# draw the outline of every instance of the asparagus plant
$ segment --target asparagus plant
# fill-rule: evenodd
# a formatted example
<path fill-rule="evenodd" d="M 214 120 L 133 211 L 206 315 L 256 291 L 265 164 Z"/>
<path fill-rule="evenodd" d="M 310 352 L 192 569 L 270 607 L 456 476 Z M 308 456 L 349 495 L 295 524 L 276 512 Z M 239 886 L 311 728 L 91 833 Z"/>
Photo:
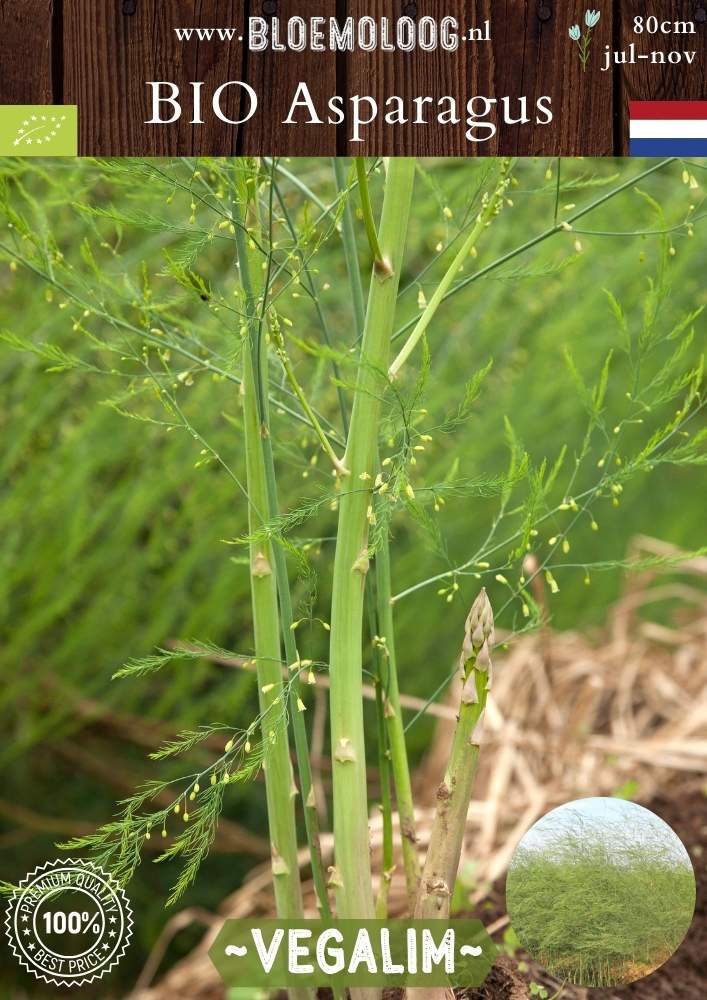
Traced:
<path fill-rule="evenodd" d="M 444 777 L 437 791 L 437 805 L 414 915 L 421 918 L 447 917 L 462 849 L 466 819 L 479 760 L 483 716 L 491 683 L 491 663 L 490 652 L 495 640 L 493 613 L 486 591 L 482 589 L 473 604 L 466 621 L 464 639 L 459 659 L 462 685 L 460 704 L 450 755 Z"/>
<path fill-rule="evenodd" d="M 343 918 L 369 918 L 374 916 L 368 829 L 368 808 L 362 690 L 362 638 L 364 587 L 370 564 L 368 546 L 368 513 L 375 479 L 381 384 L 385 382 L 414 178 L 414 161 L 405 158 L 392 160 L 389 165 L 381 221 L 377 239 L 380 253 L 374 258 L 355 394 L 344 461 L 348 473 L 341 494 L 332 593 L 330 660 L 330 696 L 333 781 L 335 861 L 329 879 L 336 891 L 338 915 Z M 375 995 L 375 991 L 361 991 L 361 996 Z"/>
<path fill-rule="evenodd" d="M 461 682 L 460 705 L 449 758 L 443 779 L 437 790 L 435 815 L 415 907 L 415 918 L 449 918 L 451 899 L 461 855 L 468 811 L 479 760 L 484 713 L 491 684 L 491 652 L 494 642 L 494 621 L 492 609 L 486 591 L 482 589 L 473 604 L 466 621 L 464 638 L 459 659 Z M 446 990 L 438 988 L 421 988 L 411 992 L 420 1000 L 443 1000 L 448 995 Z"/>
<path fill-rule="evenodd" d="M 378 654 L 379 702 L 379 739 L 384 761 L 390 758 L 401 836 L 401 845 L 409 904 L 412 910 L 417 893 L 420 871 L 412 789 L 403 721 L 400 703 L 393 616 L 389 532 L 383 532 L 378 541 L 374 564 L 375 589 L 371 585 L 370 575 L 366 580 L 366 590 L 370 619 L 377 624 L 370 632 Z M 363 337 L 365 308 L 351 202 L 347 198 L 342 219 L 342 238 L 357 334 Z M 356 170 L 364 219 L 372 212 L 367 176 L 362 159 L 356 159 Z M 346 191 L 344 168 L 340 159 L 334 159 L 333 164 L 339 193 Z M 386 859 L 383 866 L 382 889 L 388 884 L 390 869 Z M 384 821 L 392 822 L 392 817 L 386 817 L 386 805 L 383 801 Z M 377 247 L 369 235 L 369 245 L 375 254 Z M 380 909 L 382 913 L 384 896 L 383 890 L 380 896 Z M 368 232 L 374 226 L 370 219 L 366 224 Z M 380 468 L 380 457 L 376 455 L 376 468 Z M 385 773 L 382 782 L 385 798 Z"/>
<path fill-rule="evenodd" d="M 237 239 L 240 281 L 245 297 L 247 360 L 251 363 L 243 382 L 244 412 L 248 405 L 248 390 L 252 376 L 256 410 L 259 420 L 259 432 L 257 436 L 246 431 L 246 449 L 250 441 L 255 452 L 261 460 L 266 490 L 266 510 L 268 518 L 279 512 L 277 484 L 269 418 L 268 389 L 267 339 L 265 330 L 266 300 L 262 294 L 257 314 L 253 288 L 251 260 L 252 254 L 246 238 L 245 216 L 242 205 L 237 205 L 239 220 Z M 288 689 L 293 733 L 313 879 L 321 915 L 326 917 L 331 915 L 323 868 L 316 801 L 314 791 L 307 734 L 301 712 L 303 704 L 300 694 L 299 666 L 300 662 L 294 635 L 292 605 L 285 555 L 281 545 L 269 546 L 273 561 L 283 644 L 288 664 L 293 673 Z M 241 163 L 240 170 L 244 172 L 240 187 L 242 200 L 248 199 L 249 177 L 251 187 L 258 174 Z M 251 537 L 255 540 L 259 524 L 251 513 L 250 524 Z M 275 698 L 282 697 L 282 683 L 280 679 Z M 248 485 L 252 483 L 251 466 L 248 462 Z M 249 488 L 250 508 L 254 506 Z M 254 540 L 251 544 L 251 560 L 253 548 L 257 546 Z M 277 335 L 272 338 L 278 344 Z M 293 777 L 292 788 L 296 791 Z M 278 352 L 285 355 L 284 348 Z M 273 192 L 271 176 L 271 198 Z M 279 664 L 279 658 L 272 663 Z M 258 486 L 260 470 L 258 466 Z"/>
<path fill-rule="evenodd" d="M 303 907 L 299 871 L 294 801 L 297 792 L 290 758 L 286 717 L 271 710 L 285 699 L 281 668 L 280 621 L 272 544 L 258 537 L 258 532 L 271 518 L 271 501 L 263 442 L 268 434 L 267 397 L 262 375 L 267 369 L 265 330 L 251 275 L 243 214 L 237 232 L 238 260 L 245 307 L 242 396 L 247 478 L 250 543 L 250 565 L 254 636 L 261 717 L 264 721 L 263 741 L 268 747 L 265 776 L 274 893 L 278 916 L 284 919 L 302 919 Z M 291 992 L 295 1000 L 308 1000 L 312 995 L 310 990 L 295 988 Z M 242 201 L 247 199 L 248 181 L 240 184 Z"/>
<path fill-rule="evenodd" d="M 670 163 L 656 164 L 560 221 L 558 171 L 553 225 L 461 279 L 458 272 L 508 200 L 512 161 L 495 163 L 486 194 L 472 201 L 475 213 L 455 237 L 457 250 L 421 313 L 393 332 L 415 172 L 414 162 L 398 158 L 387 165 L 379 225 L 362 159 L 348 181 L 340 161 L 335 162 L 338 197 L 328 206 L 295 177 L 297 192 L 321 213 L 300 238 L 277 180 L 294 178 L 278 161 L 251 163 L 215 164 L 182 183 L 152 164 L 143 167 L 150 179 L 189 194 L 194 224 L 199 201 L 218 218 L 213 229 L 191 235 L 199 253 L 219 240 L 235 242 L 238 264 L 237 309 L 230 294 L 211 304 L 233 341 L 233 312 L 242 326 L 242 349 L 227 357 L 174 322 L 169 306 L 157 308 L 146 293 L 137 320 L 109 282 L 92 296 L 62 257 L 33 242 L 35 228 L 15 212 L 10 219 L 14 245 L 1 247 L 12 263 L 23 263 L 76 313 L 76 324 L 104 323 L 121 341 L 105 348 L 142 374 L 170 415 L 170 428 L 183 427 L 246 494 L 253 625 L 262 739 L 255 753 L 255 724 L 229 738 L 224 754 L 182 783 L 174 800 L 151 812 L 145 806 L 158 793 L 169 798 L 170 781 L 152 785 L 127 802 L 121 819 L 73 845 L 92 848 L 101 862 L 128 879 L 139 859 L 140 847 L 158 821 L 166 838 L 176 813 L 181 827 L 163 856 L 189 859 L 172 899 L 189 885 L 211 842 L 226 783 L 264 768 L 276 906 L 282 919 L 303 916 L 297 849 L 297 794 L 288 744 L 288 722 L 291 727 L 314 883 L 323 915 L 331 913 L 320 852 L 296 635 L 286 553 L 288 544 L 279 502 L 274 450 L 282 425 L 270 423 L 270 407 L 302 426 L 331 465 L 338 491 L 335 501 L 328 488 L 312 507 L 339 503 L 332 594 L 329 668 L 335 857 L 328 872 L 339 918 L 385 915 L 387 880 L 393 866 L 391 773 L 400 822 L 402 854 L 411 912 L 419 918 L 447 918 L 479 755 L 481 725 L 490 686 L 493 613 L 484 589 L 469 611 L 459 663 L 463 688 L 449 761 L 439 791 L 429 848 L 421 872 L 398 682 L 393 610 L 395 601 L 436 582 L 447 600 L 455 599 L 462 576 L 491 574 L 507 590 L 522 622 L 535 623 L 532 582 L 542 573 L 554 593 L 553 555 L 570 551 L 567 535 L 579 518 L 589 516 L 602 497 L 617 506 L 627 477 L 666 461 L 683 464 L 702 460 L 699 437 L 681 444 L 686 425 L 704 404 L 699 390 L 701 369 L 687 369 L 681 347 L 643 387 L 647 355 L 659 345 L 658 309 L 668 294 L 669 235 L 663 234 L 662 263 L 645 311 L 644 330 L 634 345 L 620 305 L 611 301 L 635 378 L 625 414 L 610 423 L 605 411 L 610 354 L 593 390 L 584 386 L 572 362 L 571 369 L 588 416 L 588 430 L 560 496 L 551 498 L 563 461 L 534 468 L 509 427 L 511 466 L 507 476 L 483 481 L 484 494 L 455 481 L 432 491 L 468 489 L 469 495 L 501 495 L 500 511 L 480 549 L 457 564 L 392 596 L 389 513 L 418 502 L 407 478 L 409 458 L 397 456 L 391 478 L 378 457 L 385 398 L 399 400 L 406 390 L 402 370 L 432 331 L 432 321 L 446 299 L 530 248 L 569 230 L 581 217 Z M 191 366 L 186 375 L 206 373 L 242 390 L 246 487 L 187 417 L 176 395 L 184 384 L 169 366 L 172 354 Z M 344 435 L 316 409 L 291 358 L 278 306 L 285 288 L 307 290 L 324 337 L 320 371 L 332 364 Z M 384 822 L 383 885 L 375 908 L 370 857 L 362 685 L 364 616 L 373 645 Z M 325 240 L 341 234 L 353 305 L 357 352 L 338 350 L 318 295 L 312 261 Z M 623 425 L 640 425 L 653 404 L 673 406 L 674 415 L 631 452 L 618 453 Z M 167 272 L 203 305 L 212 294 L 193 270 L 170 261 Z M 560 522 L 528 579 L 521 567 L 543 524 Z M 220 727 L 185 733 L 154 756 L 161 758 L 188 751 Z M 159 656 L 131 662 L 121 673 L 142 675 L 184 654 L 161 650 Z M 371 272 L 367 302 L 362 289 L 357 244 L 366 238 Z M 356 361 L 352 413 L 347 414 L 346 387 L 339 372 Z M 695 312 L 663 338 L 688 341 Z M 518 481 L 528 481 L 528 497 L 514 505 L 507 502 Z M 597 468 L 593 485 L 578 487 L 578 469 Z M 480 381 L 471 379 L 460 412 L 463 419 Z M 402 456 L 410 455 L 410 413 L 405 413 Z M 48 353 L 51 363 L 72 367 L 72 357 Z M 391 364 L 391 343 L 411 332 Z M 600 439 L 598 461 L 590 464 L 594 436 Z M 215 647 L 200 646 L 189 656 L 209 656 Z M 291 236 L 280 242 L 272 230 L 278 226 Z M 377 991 L 359 990 L 356 997 L 372 998 Z M 351 208 L 359 201 L 363 225 Z M 135 225 L 129 213 L 120 224 Z"/>

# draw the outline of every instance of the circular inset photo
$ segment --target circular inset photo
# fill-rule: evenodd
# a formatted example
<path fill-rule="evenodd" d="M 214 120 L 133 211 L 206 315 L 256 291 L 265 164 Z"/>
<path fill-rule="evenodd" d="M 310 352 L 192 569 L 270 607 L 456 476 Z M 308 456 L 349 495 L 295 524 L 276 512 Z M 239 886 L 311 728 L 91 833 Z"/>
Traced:
<path fill-rule="evenodd" d="M 651 974 L 675 952 L 688 932 L 694 913 L 696 893 L 695 874 L 687 851 L 675 833 L 661 818 L 635 803 L 613 798 L 586 798 L 558 807 L 537 822 L 524 836 L 513 857 L 507 880 L 507 907 L 513 929 L 525 950 L 561 982 L 586 987 L 607 987 L 630 983 Z"/>

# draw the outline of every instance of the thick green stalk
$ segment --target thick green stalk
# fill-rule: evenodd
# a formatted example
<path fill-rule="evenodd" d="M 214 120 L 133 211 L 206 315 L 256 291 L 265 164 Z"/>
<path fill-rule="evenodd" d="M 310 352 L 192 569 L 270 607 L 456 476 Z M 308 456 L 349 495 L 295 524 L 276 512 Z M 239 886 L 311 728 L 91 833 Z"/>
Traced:
<path fill-rule="evenodd" d="M 269 744 L 265 767 L 265 783 L 272 858 L 273 885 L 277 912 L 282 919 L 299 919 L 304 915 L 297 853 L 297 840 L 294 801 L 296 792 L 289 751 L 286 716 L 283 711 L 284 689 L 281 668 L 280 623 L 276 582 L 273 573 L 273 552 L 271 543 L 261 539 L 250 543 L 251 589 L 260 709 L 263 716 L 263 740 Z M 267 363 L 265 338 L 261 318 L 258 314 L 248 258 L 248 245 L 242 226 L 237 226 L 236 233 L 241 283 L 245 299 L 246 320 L 242 388 L 247 479 L 249 502 L 249 531 L 254 537 L 271 517 L 263 443 L 267 428 L 262 408 L 265 398 L 259 378 Z M 312 993 L 304 988 L 290 991 L 294 1000 L 310 1000 Z"/>
<path fill-rule="evenodd" d="M 437 793 L 437 805 L 432 836 L 420 883 L 420 890 L 414 912 L 415 919 L 447 919 L 450 914 L 450 900 L 459 864 L 469 804 L 478 766 L 480 751 L 479 738 L 475 735 L 484 711 L 487 698 L 485 676 L 474 671 L 474 685 L 478 700 L 476 704 L 461 704 L 447 769 Z M 410 1000 L 447 1000 L 451 996 L 449 989 L 438 987 L 422 987 L 407 990 L 406 997 Z"/>
<path fill-rule="evenodd" d="M 407 891 L 411 910 L 414 906 L 420 880 L 420 864 L 417 851 L 417 839 L 412 789 L 399 693 L 391 596 L 390 553 L 387 533 L 377 549 L 375 560 L 378 618 L 380 634 L 385 640 L 387 671 L 385 677 L 385 718 L 389 744 L 400 828 L 403 859 Z"/>
<path fill-rule="evenodd" d="M 379 541 L 374 565 L 378 631 L 386 639 L 387 665 L 384 680 L 384 710 L 401 835 L 401 845 L 410 909 L 414 908 L 420 876 L 420 865 L 417 853 L 414 809 L 409 765 L 400 703 L 392 609 L 389 539 L 387 531 Z M 364 325 L 364 309 L 362 287 L 356 249 L 356 242 L 350 201 L 347 201 L 342 220 L 342 238 L 358 336 L 362 334 Z M 334 167 L 338 190 L 343 191 L 347 185 L 341 160 L 334 159 Z M 371 604 L 374 598 L 367 579 L 366 597 Z M 381 466 L 377 456 L 376 470 Z M 384 879 L 386 866 L 384 861 Z"/>
<path fill-rule="evenodd" d="M 271 742 L 266 759 L 266 788 L 273 863 L 274 887 L 278 914 L 284 918 L 302 916 L 302 901 L 298 870 L 294 801 L 294 785 L 288 745 L 286 720 L 281 708 L 284 696 L 281 669 L 280 628 L 275 580 L 272 569 L 272 546 L 261 541 L 250 544 L 252 599 L 260 706 L 261 713 L 266 713 L 263 735 L 264 741 Z M 268 517 L 268 502 L 262 455 L 259 445 L 260 424 L 258 419 L 252 361 L 248 357 L 244 362 L 244 421 L 246 429 L 246 458 L 250 504 L 249 528 L 251 533 L 257 532 Z"/>
<path fill-rule="evenodd" d="M 333 768 L 335 864 L 330 880 L 336 889 L 339 918 L 372 918 L 374 913 L 369 846 L 368 811 L 362 693 L 362 634 L 364 585 L 369 566 L 367 514 L 374 482 L 381 394 L 384 388 L 414 179 L 414 162 L 406 158 L 391 160 L 387 178 L 378 240 L 382 257 L 373 270 L 357 382 L 344 463 L 351 474 L 346 478 L 339 506 L 339 522 L 333 577 L 330 656 L 332 764 Z M 376 996 L 376 991 L 356 990 L 358 997 Z"/>
<path fill-rule="evenodd" d="M 384 665 L 384 651 L 376 640 L 380 632 L 375 599 L 370 577 L 366 577 L 365 604 L 368 617 L 370 638 L 374 645 L 373 652 L 376 671 L 376 719 L 377 723 L 379 774 L 381 793 L 382 831 L 382 865 L 380 887 L 375 903 L 375 913 L 379 920 L 387 917 L 390 886 L 394 869 L 393 818 L 390 778 L 390 756 L 386 729 L 384 696 L 386 669 Z M 365 308 L 362 283 L 356 246 L 356 239 L 351 201 L 347 197 L 342 218 L 342 238 L 349 282 L 357 337 L 362 337 L 365 320 Z M 338 190 L 343 193 L 348 186 L 341 159 L 334 158 L 333 165 Z M 377 456 L 376 469 L 380 466 Z M 387 534 L 384 542 L 387 548 Z"/>
<path fill-rule="evenodd" d="M 416 919 L 449 918 L 450 904 L 459 865 L 469 807 L 480 754 L 481 726 L 491 682 L 490 650 L 494 641 L 493 612 L 483 588 L 474 603 L 467 618 L 460 662 L 463 685 L 459 712 L 449 759 L 443 780 L 438 789 L 435 816 L 414 914 Z M 431 988 L 408 990 L 408 996 L 421 1000 L 444 1000 L 449 995 L 447 989 Z"/>
<path fill-rule="evenodd" d="M 475 679 L 477 702 L 473 704 L 461 703 L 449 759 L 443 780 L 438 790 L 438 799 L 432 836 L 421 879 L 420 892 L 415 911 L 415 918 L 449 917 L 449 906 L 460 858 L 468 809 L 479 760 L 480 746 L 475 731 L 485 708 L 487 695 L 485 677 L 477 673 Z"/>

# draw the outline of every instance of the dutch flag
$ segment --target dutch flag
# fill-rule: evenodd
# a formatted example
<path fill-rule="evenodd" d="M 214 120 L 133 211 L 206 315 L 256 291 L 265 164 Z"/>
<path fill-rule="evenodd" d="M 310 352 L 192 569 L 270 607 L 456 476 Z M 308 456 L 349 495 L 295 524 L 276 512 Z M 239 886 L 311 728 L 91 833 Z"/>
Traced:
<path fill-rule="evenodd" d="M 630 101 L 630 155 L 635 156 L 655 157 L 672 156 L 707 156 L 707 101 Z"/>

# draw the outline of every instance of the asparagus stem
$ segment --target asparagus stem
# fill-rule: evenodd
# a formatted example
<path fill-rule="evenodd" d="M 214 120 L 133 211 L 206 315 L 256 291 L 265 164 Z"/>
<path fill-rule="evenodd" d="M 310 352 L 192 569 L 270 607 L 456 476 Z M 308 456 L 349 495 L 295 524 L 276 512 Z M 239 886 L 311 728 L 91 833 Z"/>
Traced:
<path fill-rule="evenodd" d="M 387 652 L 387 667 L 384 680 L 385 701 L 384 711 L 400 827 L 403 859 L 410 909 L 414 907 L 419 883 L 420 865 L 416 849 L 415 819 L 410 775 L 399 694 L 392 608 L 389 539 L 387 531 L 380 540 L 374 563 L 374 571 L 377 606 L 378 634 L 385 636 Z M 347 269 L 352 296 L 357 335 L 362 335 L 364 324 L 363 296 L 351 208 L 347 199 L 342 219 L 342 236 Z M 343 167 L 340 160 L 333 160 L 338 190 L 345 191 L 346 183 Z M 369 604 L 373 602 L 371 580 L 366 578 L 366 599 Z M 381 466 L 376 456 L 376 470 Z M 386 804 L 383 801 L 384 821 Z M 384 879 L 387 868 L 384 860 Z"/>
<path fill-rule="evenodd" d="M 484 194 L 482 209 L 478 216 L 477 220 L 436 289 L 410 335 L 390 367 L 389 373 L 391 378 L 395 378 L 425 332 L 449 290 L 461 267 L 476 244 L 481 234 L 500 210 L 503 204 L 503 199 L 509 183 L 509 173 L 512 163 L 511 159 L 502 159 L 499 177 L 492 194 Z"/>
<path fill-rule="evenodd" d="M 366 771 L 362 697 L 362 630 L 364 583 L 369 566 L 367 513 L 374 479 L 380 402 L 381 375 L 385 379 L 414 178 L 414 162 L 408 158 L 392 159 L 387 177 L 379 237 L 381 265 L 373 268 L 358 376 L 344 463 L 350 471 L 349 487 L 341 497 L 333 580 L 330 659 L 335 859 L 330 881 L 336 889 L 339 918 L 372 918 L 374 914 L 369 847 Z M 360 998 L 377 997 L 377 991 L 362 989 L 354 992 Z"/>
<path fill-rule="evenodd" d="M 261 539 L 250 544 L 251 586 L 260 711 L 265 714 L 263 740 L 270 744 L 265 767 L 265 783 L 272 858 L 273 885 L 278 916 L 284 919 L 302 919 L 303 909 L 298 860 L 294 799 L 295 789 L 288 744 L 286 717 L 276 708 L 283 703 L 284 693 L 281 670 L 280 625 L 276 584 L 272 569 L 273 553 L 271 544 Z M 242 388 L 247 479 L 249 499 L 249 529 L 252 536 L 271 518 L 263 444 L 268 426 L 262 419 L 262 408 L 267 399 L 262 381 L 267 361 L 262 319 L 259 315 L 249 263 L 247 242 L 242 226 L 236 226 L 236 237 L 241 286 L 244 292 L 246 317 Z M 313 993 L 306 989 L 292 989 L 292 1000 L 311 1000 Z M 244 215 L 245 205 L 237 205 L 238 210 Z"/>
<path fill-rule="evenodd" d="M 295 372 L 288 354 L 281 331 L 277 326 L 273 324 L 272 333 L 275 347 L 287 379 L 294 394 L 300 403 L 304 412 L 308 418 L 323 450 L 331 462 L 338 475 L 346 476 L 348 472 L 336 454 L 329 440 L 297 379 Z"/>
<path fill-rule="evenodd" d="M 298 669 L 291 678 L 289 695 L 290 711 L 302 800 L 306 834 L 308 842 L 313 881 L 318 900 L 320 913 L 323 918 L 331 917 L 331 913 L 322 858 L 319 830 L 319 820 L 313 784 L 308 738 L 301 709 L 301 687 Z M 281 627 L 286 659 L 289 666 L 300 662 L 292 627 L 293 621 L 292 605 L 285 553 L 279 545 L 274 545 L 273 552 L 281 619 Z M 271 440 L 267 435 L 263 440 L 263 445 L 270 510 L 277 514 L 279 507 Z"/>
<path fill-rule="evenodd" d="M 478 703 L 461 705 L 449 760 L 443 781 L 438 790 L 438 802 L 435 818 L 435 828 L 423 871 L 421 882 L 421 891 L 414 916 L 421 918 L 444 917 L 449 916 L 449 904 L 459 862 L 467 813 L 477 769 L 480 749 L 479 743 L 475 742 L 474 731 L 484 711 L 486 701 L 485 680 L 478 673 L 475 679 L 481 690 L 477 689 Z M 438 828 L 446 827 L 446 837 L 434 836 Z"/>
<path fill-rule="evenodd" d="M 309 847 L 313 880 L 322 916 L 327 917 L 331 915 L 321 853 L 318 815 L 314 798 L 310 756 L 306 729 L 300 708 L 301 690 L 299 670 L 291 678 L 289 690 L 290 716 L 292 724 L 307 838 Z M 261 384 L 255 386 L 261 423 L 260 441 L 263 457 L 269 513 L 278 514 L 279 504 L 269 416 L 268 395 L 268 366 L 264 363 L 259 366 Z M 299 661 L 294 634 L 291 627 L 293 622 L 292 605 L 285 554 L 280 546 L 274 545 L 272 550 L 279 604 L 281 628 L 287 663 L 291 665 Z M 240 261 L 242 283 L 252 291 L 252 280 L 248 250 L 243 241 L 244 263 Z M 267 304 L 264 294 L 259 313 L 259 326 L 262 327 Z M 271 176 L 271 216 L 273 189 Z"/>
<path fill-rule="evenodd" d="M 415 916 L 420 918 L 447 917 L 462 848 L 466 819 L 478 763 L 480 748 L 480 722 L 483 715 L 491 680 L 490 649 L 494 642 L 493 612 L 483 588 L 472 607 L 466 622 L 465 637 L 460 659 L 463 683 L 460 709 L 447 769 L 437 793 L 437 807 L 417 900 Z"/>
<path fill-rule="evenodd" d="M 413 797 L 399 693 L 392 604 L 389 542 L 386 534 L 377 551 L 375 561 L 379 630 L 379 634 L 385 638 L 387 669 L 385 676 L 385 719 L 389 743 L 397 806 L 399 817 L 402 851 L 407 890 L 411 912 L 414 907 L 420 881 L 420 864 L 416 846 L 417 842 Z"/>
<path fill-rule="evenodd" d="M 353 307 L 357 338 L 362 337 L 365 319 L 365 304 L 357 251 L 353 215 L 349 196 L 345 201 L 342 219 L 342 240 Z M 348 189 L 343 164 L 341 158 L 333 158 L 333 164 L 338 192 L 342 193 Z"/>
<path fill-rule="evenodd" d="M 472 607 L 466 622 L 465 636 L 460 657 L 463 685 L 460 708 L 449 760 L 443 780 L 437 791 L 437 805 L 429 846 L 421 879 L 415 912 L 417 919 L 449 918 L 450 903 L 460 859 L 468 810 L 479 760 L 481 723 L 491 682 L 490 650 L 494 641 L 493 612 L 483 588 Z M 408 996 L 417 1000 L 445 1000 L 450 994 L 445 988 L 427 987 L 408 991 Z"/>
<path fill-rule="evenodd" d="M 382 266 L 384 259 L 381 249 L 375 224 L 365 163 L 365 159 L 361 157 L 356 157 L 355 162 L 363 220 L 370 249 L 373 256 L 375 266 Z"/>
<path fill-rule="evenodd" d="M 383 825 L 382 846 L 382 866 L 380 886 L 375 905 L 376 919 L 386 919 L 388 912 L 388 901 L 390 886 L 394 869 L 394 852 L 391 791 L 390 756 L 385 721 L 384 680 L 384 651 L 379 635 L 379 624 L 375 613 L 374 602 L 370 599 L 367 603 L 370 636 L 373 648 L 373 656 L 375 667 L 375 697 L 377 728 L 378 760 L 379 777 L 381 793 L 381 808 Z"/>
<path fill-rule="evenodd" d="M 384 920 L 387 916 L 389 891 L 394 868 L 392 801 L 390 791 L 390 758 L 385 719 L 383 650 L 374 642 L 381 632 L 371 578 L 367 575 L 365 589 L 365 604 L 369 622 L 370 639 L 374 644 L 374 657 L 376 668 L 376 714 L 378 729 L 378 749 L 383 835 L 382 866 L 380 888 L 375 905 L 376 918 Z M 356 239 L 350 199 L 346 198 L 342 219 L 342 239 L 352 300 L 357 337 L 362 337 L 365 320 L 365 309 L 362 283 L 356 247 Z M 346 190 L 347 184 L 342 161 L 334 157 L 333 164 L 337 187 L 340 193 Z M 377 580 L 377 559 L 374 573 Z M 380 467 L 377 455 L 376 468 Z M 387 547 L 387 535 L 384 541 Z"/>

